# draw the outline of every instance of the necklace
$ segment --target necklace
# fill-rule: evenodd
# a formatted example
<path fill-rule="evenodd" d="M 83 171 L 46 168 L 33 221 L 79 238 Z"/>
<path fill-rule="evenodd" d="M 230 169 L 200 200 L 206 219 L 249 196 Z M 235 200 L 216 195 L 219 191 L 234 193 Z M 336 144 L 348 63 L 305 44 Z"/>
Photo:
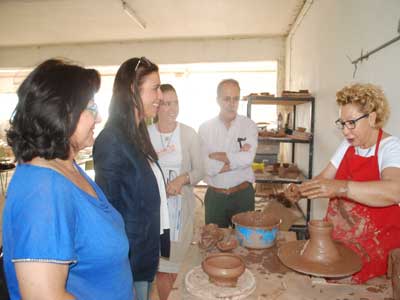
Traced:
<path fill-rule="evenodd" d="M 160 139 L 162 146 L 163 149 L 168 149 L 172 140 L 172 138 L 174 134 L 174 132 L 173 132 L 169 135 L 167 135 L 160 133 Z"/>
<path fill-rule="evenodd" d="M 159 133 L 160 139 L 162 146 L 163 149 L 168 149 L 172 140 L 176 128 L 168 135 L 165 133 L 161 133 L 159 126 L 156 127 L 158 127 L 158 131 Z"/>
<path fill-rule="evenodd" d="M 374 147 L 373 145 L 372 147 L 366 148 L 368 149 L 363 149 L 359 147 L 354 148 L 356 149 L 356 154 L 360 156 L 369 157 L 371 152 Z"/>

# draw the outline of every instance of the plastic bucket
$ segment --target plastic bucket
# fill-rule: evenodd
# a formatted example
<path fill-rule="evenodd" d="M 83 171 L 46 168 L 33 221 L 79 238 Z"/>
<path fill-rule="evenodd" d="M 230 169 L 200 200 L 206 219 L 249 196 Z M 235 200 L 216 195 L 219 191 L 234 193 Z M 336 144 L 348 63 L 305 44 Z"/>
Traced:
<path fill-rule="evenodd" d="M 254 211 L 250 211 L 237 214 L 232 217 L 232 222 L 235 226 L 236 236 L 239 241 L 240 245 L 248 248 L 255 249 L 260 249 L 272 247 L 275 243 L 277 234 L 279 230 L 279 226 L 282 221 L 275 216 L 262 212 Z"/>

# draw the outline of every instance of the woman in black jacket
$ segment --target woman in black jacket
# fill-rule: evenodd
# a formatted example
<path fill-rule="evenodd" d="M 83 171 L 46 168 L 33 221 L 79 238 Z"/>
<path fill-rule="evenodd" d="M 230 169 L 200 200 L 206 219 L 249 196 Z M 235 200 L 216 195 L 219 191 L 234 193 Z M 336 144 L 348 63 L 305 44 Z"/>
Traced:
<path fill-rule="evenodd" d="M 93 152 L 95 172 L 95 180 L 103 190 L 109 200 L 122 215 L 125 221 L 125 227 L 130 246 L 130 258 L 137 298 L 141 300 L 148 300 L 151 286 L 158 267 L 160 246 L 160 197 L 159 186 L 157 182 L 158 174 L 154 167 L 158 159 L 150 140 L 146 126 L 145 119 L 156 115 L 162 95 L 160 88 L 160 79 L 157 65 L 143 57 L 129 59 L 121 65 L 116 75 L 113 88 L 113 93 L 109 109 L 109 118 L 104 128 L 95 141 Z"/>

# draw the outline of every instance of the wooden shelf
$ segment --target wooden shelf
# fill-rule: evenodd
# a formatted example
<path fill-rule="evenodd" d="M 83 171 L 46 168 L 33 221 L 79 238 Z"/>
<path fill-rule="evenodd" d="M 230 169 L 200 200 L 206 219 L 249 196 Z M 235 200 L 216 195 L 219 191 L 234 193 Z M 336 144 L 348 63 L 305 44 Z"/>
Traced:
<path fill-rule="evenodd" d="M 272 175 L 272 174 L 268 172 L 260 173 L 256 173 L 255 171 L 255 179 L 256 183 L 300 183 L 306 180 L 306 178 L 304 174 L 300 174 L 297 178 L 293 179 L 289 178 L 282 178 L 277 175 Z"/>
<path fill-rule="evenodd" d="M 286 137 L 260 137 L 259 135 L 258 140 L 259 141 L 273 141 L 283 143 L 306 143 L 306 144 L 310 143 L 312 139 L 307 140 L 303 139 L 298 139 Z"/>
<path fill-rule="evenodd" d="M 264 105 L 268 104 L 275 105 L 295 105 L 309 103 L 313 101 L 315 97 L 308 97 L 304 98 L 298 97 L 282 97 L 260 96 L 247 96 L 244 100 L 249 102 L 253 105 Z"/>

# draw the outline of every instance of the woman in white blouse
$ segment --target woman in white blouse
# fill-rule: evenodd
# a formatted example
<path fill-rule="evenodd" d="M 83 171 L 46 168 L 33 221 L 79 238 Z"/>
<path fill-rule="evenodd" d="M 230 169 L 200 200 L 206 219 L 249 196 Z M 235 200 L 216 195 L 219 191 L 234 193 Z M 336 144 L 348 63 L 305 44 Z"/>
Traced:
<path fill-rule="evenodd" d="M 156 123 L 148 127 L 151 140 L 159 158 L 159 162 L 167 184 L 168 206 L 170 225 L 171 251 L 169 260 L 161 257 L 159 268 L 156 279 L 159 296 L 161 300 L 167 299 L 177 275 L 179 268 L 192 239 L 194 218 L 195 200 L 193 189 L 194 185 L 202 179 L 203 175 L 203 171 L 200 150 L 200 143 L 199 138 L 195 130 L 188 126 L 176 121 L 179 111 L 179 104 L 177 95 L 173 86 L 169 84 L 162 84 L 161 89 L 163 95 L 157 115 L 158 119 Z"/>

